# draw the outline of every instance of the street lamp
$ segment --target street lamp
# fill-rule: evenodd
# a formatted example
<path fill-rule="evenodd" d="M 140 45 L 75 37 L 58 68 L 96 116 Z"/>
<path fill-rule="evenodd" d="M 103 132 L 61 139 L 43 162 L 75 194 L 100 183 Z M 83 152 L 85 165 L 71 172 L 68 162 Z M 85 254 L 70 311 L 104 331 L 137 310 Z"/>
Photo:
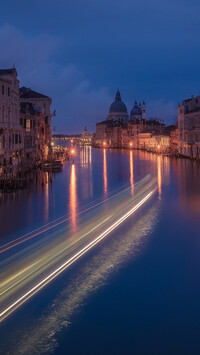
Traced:
<path fill-rule="evenodd" d="M 73 149 L 71 149 L 71 156 L 73 157 L 72 164 L 74 164 L 74 160 L 75 150 Z"/>
<path fill-rule="evenodd" d="M 131 148 L 133 145 L 133 143 L 131 142 L 129 144 Z"/>

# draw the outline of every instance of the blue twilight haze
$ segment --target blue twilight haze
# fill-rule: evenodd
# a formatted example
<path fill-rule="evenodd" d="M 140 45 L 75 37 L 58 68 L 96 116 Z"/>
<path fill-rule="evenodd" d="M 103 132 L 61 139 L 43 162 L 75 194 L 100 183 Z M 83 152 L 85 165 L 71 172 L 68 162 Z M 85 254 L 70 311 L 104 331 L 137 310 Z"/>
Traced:
<path fill-rule="evenodd" d="M 169 123 L 174 123 L 177 119 L 177 108 L 178 102 L 193 95 L 199 95 L 200 63 L 200 23 L 199 19 L 200 5 L 199 0 L 163 0 L 137 0 L 87 0 L 81 1 L 47 0 L 28 2 L 23 0 L 17 1 L 12 0 L 1 4 L 0 19 L 0 68 L 7 68 L 15 64 L 21 85 L 27 86 L 51 96 L 53 100 L 52 109 L 56 108 L 57 116 L 52 124 L 56 126 L 56 133 L 63 132 L 80 132 L 86 122 L 89 130 L 95 130 L 95 123 L 104 119 L 107 115 L 109 106 L 113 100 L 117 87 L 121 90 L 122 99 L 127 105 L 129 110 L 133 106 L 135 98 L 139 101 L 145 100 L 147 104 L 147 117 L 157 116 L 164 119 Z"/>

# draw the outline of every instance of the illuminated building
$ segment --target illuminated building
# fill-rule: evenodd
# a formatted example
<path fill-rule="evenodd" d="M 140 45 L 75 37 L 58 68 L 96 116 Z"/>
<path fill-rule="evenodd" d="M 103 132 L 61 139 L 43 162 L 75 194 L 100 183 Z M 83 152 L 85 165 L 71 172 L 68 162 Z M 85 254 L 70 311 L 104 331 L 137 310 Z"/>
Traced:
<path fill-rule="evenodd" d="M 170 146 L 170 137 L 169 135 L 159 134 L 154 134 L 151 132 L 141 132 L 139 135 L 139 147 L 140 149 L 152 151 L 157 152 L 166 152 L 169 150 Z"/>
<path fill-rule="evenodd" d="M 115 100 L 110 106 L 108 115 L 107 120 L 119 123 L 126 123 L 128 120 L 128 113 L 127 108 L 123 101 L 121 99 L 121 95 L 118 88 L 116 93 Z"/>
<path fill-rule="evenodd" d="M 108 142 L 107 143 L 107 147 L 113 147 L 117 148 L 124 147 L 129 147 L 130 139 L 133 143 L 133 147 L 138 149 L 138 141 L 136 137 L 139 131 L 144 128 L 144 122 L 146 122 L 146 106 L 144 102 L 138 106 L 136 101 L 129 118 L 127 107 L 123 101 L 122 101 L 120 93 L 118 88 L 115 98 L 115 101 L 110 105 L 109 112 L 106 120 L 96 124 L 96 135 L 94 144 L 97 146 L 102 146 L 104 141 Z"/>
<path fill-rule="evenodd" d="M 0 173 L 17 173 L 23 168 L 28 168 L 35 163 L 36 160 L 40 160 L 47 156 L 50 147 L 51 139 L 51 118 L 52 116 L 50 110 L 51 102 L 50 98 L 25 87 L 19 88 L 19 82 L 16 69 L 14 67 L 10 69 L 0 69 Z"/>
<path fill-rule="evenodd" d="M 45 117 L 45 133 L 44 131 L 45 137 L 45 143 L 46 145 L 50 145 L 51 141 L 51 117 L 52 119 L 51 110 L 51 105 L 52 101 L 50 97 L 47 96 L 37 92 L 29 88 L 24 87 L 20 87 L 20 102 L 27 102 L 31 103 L 41 110 L 41 112 Z"/>
<path fill-rule="evenodd" d="M 23 131 L 20 125 L 19 114 L 19 81 L 17 77 L 17 72 L 14 67 L 10 69 L 0 69 L 0 173 L 8 173 L 17 171 L 22 158 L 23 150 Z"/>
<path fill-rule="evenodd" d="M 79 138 L 79 142 L 80 140 L 79 144 L 82 145 L 92 145 L 93 139 L 93 134 L 88 132 L 86 125 L 85 125 L 84 129 L 82 133 Z"/>
<path fill-rule="evenodd" d="M 96 124 L 96 135 L 94 141 L 94 145 L 98 147 L 104 147 L 106 141 L 106 148 L 115 148 L 144 149 L 144 137 L 146 141 L 147 139 L 146 135 L 145 137 L 141 136 L 139 141 L 139 134 L 141 133 L 148 132 L 147 136 L 151 136 L 154 134 L 162 134 L 164 129 L 164 125 L 160 120 L 156 119 L 146 120 L 146 106 L 144 101 L 138 105 L 136 100 L 129 117 L 126 105 L 122 102 L 121 97 L 119 90 L 117 90 L 115 100 L 110 106 L 108 115 L 106 120 Z M 165 137 L 161 138 L 163 149 L 167 144 Z"/>
<path fill-rule="evenodd" d="M 29 102 L 20 102 L 20 124 L 23 130 L 24 144 L 24 156 L 22 162 L 22 166 L 23 164 L 28 165 L 33 163 L 33 158 L 36 162 L 42 160 L 45 156 L 45 150 L 46 146 L 45 141 L 45 115 L 41 111 L 41 109 Z"/>
<path fill-rule="evenodd" d="M 199 158 L 200 154 L 200 96 L 195 97 L 191 96 L 193 98 L 182 101 L 182 105 L 179 105 L 178 110 L 178 127 L 179 141 L 178 148 L 181 155 L 190 157 L 195 158 Z"/>

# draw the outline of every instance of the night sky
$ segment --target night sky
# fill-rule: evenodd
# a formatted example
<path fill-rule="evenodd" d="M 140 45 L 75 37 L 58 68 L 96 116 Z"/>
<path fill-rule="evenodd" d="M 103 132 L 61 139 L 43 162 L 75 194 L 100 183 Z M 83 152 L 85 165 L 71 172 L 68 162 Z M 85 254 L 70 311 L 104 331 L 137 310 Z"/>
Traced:
<path fill-rule="evenodd" d="M 95 130 L 95 123 L 105 119 L 110 105 L 114 98 L 118 86 L 123 100 L 129 109 L 133 106 L 135 99 L 139 101 L 145 100 L 147 107 L 147 116 L 163 118 L 168 123 L 174 123 L 177 119 L 177 108 L 178 102 L 193 95 L 200 95 L 200 0 L 194 0 L 137 0 L 76 0 L 70 1 L 53 0 L 17 1 L 1 2 L 0 15 L 0 68 L 8 68 L 15 64 L 18 73 L 21 86 L 26 86 L 50 96 L 53 100 L 52 110 L 56 109 L 57 115 L 53 122 L 56 128 L 56 133 L 63 132 L 69 133 L 82 131 L 85 123 L 90 131 Z"/>

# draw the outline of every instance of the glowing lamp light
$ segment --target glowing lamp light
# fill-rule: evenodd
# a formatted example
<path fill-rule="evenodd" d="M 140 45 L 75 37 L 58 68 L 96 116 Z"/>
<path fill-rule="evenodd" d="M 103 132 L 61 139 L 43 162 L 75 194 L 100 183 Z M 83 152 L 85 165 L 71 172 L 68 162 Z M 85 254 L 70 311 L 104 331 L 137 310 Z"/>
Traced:
<path fill-rule="evenodd" d="M 74 154 L 75 152 L 73 148 L 71 151 L 71 154 Z"/>
<path fill-rule="evenodd" d="M 105 140 L 103 143 L 104 147 L 106 144 Z"/>
<path fill-rule="evenodd" d="M 130 145 L 131 148 L 133 145 L 133 143 L 131 141 L 129 145 Z"/>
<path fill-rule="evenodd" d="M 157 148 L 160 149 L 160 145 L 158 145 Z"/>

